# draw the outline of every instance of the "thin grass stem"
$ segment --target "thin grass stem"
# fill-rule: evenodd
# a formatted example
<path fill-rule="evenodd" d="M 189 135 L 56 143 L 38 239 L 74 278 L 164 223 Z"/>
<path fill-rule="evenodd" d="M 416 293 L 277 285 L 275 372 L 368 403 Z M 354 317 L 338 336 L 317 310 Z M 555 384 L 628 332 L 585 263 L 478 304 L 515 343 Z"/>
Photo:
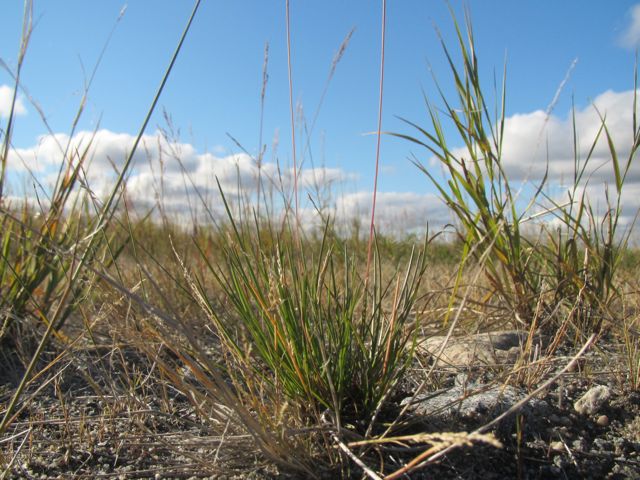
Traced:
<path fill-rule="evenodd" d="M 375 215 L 377 195 L 379 168 L 382 122 L 383 100 L 384 76 L 385 47 L 386 39 L 386 0 L 382 0 L 381 37 L 380 69 L 379 84 L 378 107 L 377 130 L 376 152 L 375 165 L 374 181 L 372 199 L 371 215 L 368 244 L 367 249 L 367 261 L 365 273 L 365 285 L 368 284 L 373 251 L 375 224 Z"/>

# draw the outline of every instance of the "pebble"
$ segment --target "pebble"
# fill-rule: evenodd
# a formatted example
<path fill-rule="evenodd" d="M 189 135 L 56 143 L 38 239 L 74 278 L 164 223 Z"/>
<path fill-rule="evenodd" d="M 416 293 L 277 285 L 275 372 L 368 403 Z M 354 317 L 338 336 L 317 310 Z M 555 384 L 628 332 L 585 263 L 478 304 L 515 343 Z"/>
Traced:
<path fill-rule="evenodd" d="M 587 441 L 583 438 L 575 439 L 572 443 L 572 449 L 576 451 L 582 452 L 587 451 L 588 447 Z"/>
<path fill-rule="evenodd" d="M 609 425 L 610 423 L 610 421 L 607 415 L 601 415 L 597 418 L 596 422 L 598 426 L 605 427 Z"/>
<path fill-rule="evenodd" d="M 568 465 L 568 461 L 567 460 L 564 456 L 560 455 L 557 455 L 553 460 L 553 464 L 557 466 L 559 469 L 564 470 L 566 469 Z"/>
<path fill-rule="evenodd" d="M 565 451 L 565 447 L 562 441 L 555 441 L 550 443 L 550 447 L 551 451 L 558 453 L 564 452 Z"/>
<path fill-rule="evenodd" d="M 629 450 L 628 446 L 628 442 L 623 438 L 616 438 L 613 440 L 614 448 L 614 453 L 617 455 L 624 455 Z"/>
<path fill-rule="evenodd" d="M 605 386 L 596 386 L 587 391 L 579 400 L 574 403 L 574 408 L 578 413 L 588 415 L 593 415 L 597 413 L 611 397 L 611 392 L 609 388 Z"/>
<path fill-rule="evenodd" d="M 609 442 L 601 438 L 596 438 L 593 442 L 594 448 L 595 446 L 597 450 L 599 450 L 603 452 L 607 451 L 611 451 L 613 449 L 613 445 Z"/>

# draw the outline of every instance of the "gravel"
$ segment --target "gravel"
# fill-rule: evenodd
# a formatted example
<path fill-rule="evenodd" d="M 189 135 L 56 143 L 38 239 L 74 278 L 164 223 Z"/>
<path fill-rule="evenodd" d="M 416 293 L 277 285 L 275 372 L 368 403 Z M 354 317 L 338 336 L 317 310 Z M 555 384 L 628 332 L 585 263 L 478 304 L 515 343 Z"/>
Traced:
<path fill-rule="evenodd" d="M 282 478 L 285 474 L 261 455 L 244 431 L 228 431 L 224 437 L 183 395 L 159 382 L 146 359 L 131 353 L 105 371 L 98 368 L 101 356 L 87 353 L 49 375 L 51 382 L 29 401 L 16 420 L 0 439 L 0 472 L 5 469 L 8 479 L 99 478 L 119 479 L 138 478 L 187 479 Z M 503 445 L 502 449 L 480 444 L 452 451 L 439 462 L 412 474 L 411 478 L 522 479 L 564 478 L 569 479 L 640 479 L 640 393 L 625 390 L 614 369 L 590 376 L 576 372 L 568 374 L 521 410 L 496 426 L 492 431 Z M 474 431 L 527 394 L 523 386 L 500 384 L 500 371 L 467 371 L 463 377 L 448 370 L 440 376 L 438 388 L 419 397 L 408 414 L 412 421 L 412 432 Z M 392 402 L 391 409 L 397 411 L 412 398 L 420 379 L 409 376 Z M 603 392 L 606 386 L 607 398 L 594 409 L 576 411 L 573 405 L 592 391 Z M 126 383 L 117 372 L 126 370 L 130 372 L 138 370 L 147 383 Z M 0 405 L 6 405 L 16 384 L 6 381 L 0 388 Z M 602 367 L 597 357 L 589 357 L 594 369 Z M 353 478 L 361 478 L 361 470 L 353 465 Z M 32 386 L 29 393 L 34 394 L 38 386 Z"/>

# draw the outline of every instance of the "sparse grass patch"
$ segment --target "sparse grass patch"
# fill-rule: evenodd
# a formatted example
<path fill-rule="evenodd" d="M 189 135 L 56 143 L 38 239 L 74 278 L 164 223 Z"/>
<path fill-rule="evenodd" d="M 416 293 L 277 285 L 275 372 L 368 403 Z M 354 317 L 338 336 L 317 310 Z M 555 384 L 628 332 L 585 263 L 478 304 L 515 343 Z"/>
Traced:
<path fill-rule="evenodd" d="M 443 39 L 442 46 L 449 63 L 457 95 L 457 104 L 441 94 L 444 114 L 425 98 L 430 126 L 428 130 L 413 122 L 407 121 L 421 136 L 393 134 L 424 147 L 445 169 L 445 178 L 441 181 L 426 164 L 414 160 L 417 166 L 430 180 L 459 222 L 458 236 L 464 244 L 461 266 L 472 257 L 483 266 L 491 291 L 488 297 L 495 296 L 510 309 L 517 325 L 542 327 L 552 331 L 566 323 L 579 343 L 591 332 L 598 332 L 605 321 L 610 321 L 610 308 L 620 296 L 620 283 L 617 275 L 631 230 L 620 231 L 621 203 L 625 180 L 640 144 L 640 130 L 633 115 L 633 142 L 627 158 L 619 158 L 604 116 L 586 158 L 581 159 L 574 118 L 574 177 L 565 203 L 546 195 L 547 174 L 536 183 L 530 197 L 522 198 L 525 188 L 510 181 L 504 165 L 503 146 L 505 124 L 506 84 L 505 78 L 494 109 L 489 106 L 483 89 L 471 24 L 468 18 L 465 33 L 453 18 L 461 60 L 457 64 Z M 606 140 L 609 150 L 614 189 L 603 186 L 606 196 L 606 210 L 600 213 L 590 203 L 585 193 L 595 145 Z M 442 117 L 452 126 L 464 148 L 462 152 L 449 146 Z M 560 223 L 557 228 L 544 224 L 531 228 L 536 217 L 554 218 Z"/>

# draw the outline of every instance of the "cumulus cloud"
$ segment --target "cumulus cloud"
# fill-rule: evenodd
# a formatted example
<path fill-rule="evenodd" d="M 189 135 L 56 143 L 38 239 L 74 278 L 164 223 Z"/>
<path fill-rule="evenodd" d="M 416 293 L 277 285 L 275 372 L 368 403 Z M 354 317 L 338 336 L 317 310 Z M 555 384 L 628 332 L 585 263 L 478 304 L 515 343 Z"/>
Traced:
<path fill-rule="evenodd" d="M 169 138 L 160 131 L 143 136 L 134 156 L 127 183 L 127 196 L 132 205 L 147 209 L 161 202 L 167 212 L 188 212 L 194 209 L 203 210 L 202 201 L 222 207 L 218 183 L 229 201 L 255 197 L 260 177 L 263 190 L 275 192 L 276 201 L 281 201 L 281 192 L 290 191 L 294 183 L 294 169 L 271 162 L 264 162 L 260 170 L 253 158 L 244 153 L 227 155 L 219 153 L 199 152 L 193 145 Z M 80 131 L 70 138 L 67 134 L 44 135 L 38 138 L 36 144 L 27 148 L 12 149 L 8 158 L 8 167 L 14 174 L 33 175 L 42 183 L 52 185 L 62 164 L 76 163 L 83 158 L 85 184 L 96 197 L 101 198 L 108 194 L 134 145 L 135 136 L 103 129 L 96 131 Z M 330 191 L 335 185 L 355 179 L 356 175 L 339 168 L 312 168 L 299 171 L 298 185 L 302 193 L 307 190 L 314 192 Z"/>
<path fill-rule="evenodd" d="M 134 170 L 133 176 L 142 178 L 146 175 L 161 177 L 170 184 L 177 173 L 181 180 L 185 174 L 194 178 L 198 184 L 205 177 L 218 179 L 225 190 L 257 188 L 258 168 L 253 158 L 246 154 L 221 155 L 208 152 L 200 153 L 190 144 L 169 139 L 159 132 L 143 136 L 133 158 Z M 121 169 L 134 144 L 135 137 L 129 134 L 104 130 L 79 132 L 71 138 L 67 134 L 44 135 L 38 138 L 36 145 L 28 148 L 17 148 L 12 150 L 9 157 L 9 167 L 17 171 L 28 169 L 35 172 L 40 172 L 57 167 L 65 160 L 77 161 L 83 157 L 90 178 L 98 180 Z M 341 169 L 335 168 L 304 169 L 299 175 L 299 186 L 308 187 L 346 180 L 353 177 Z M 261 169 L 261 175 L 269 179 L 277 178 L 286 189 L 293 183 L 293 171 L 289 168 L 284 169 L 273 163 L 265 162 Z"/>
<path fill-rule="evenodd" d="M 13 88 L 7 85 L 0 85 L 0 118 L 7 118 L 11 111 L 11 106 L 14 92 Z M 27 111 L 21 98 L 19 96 L 16 100 L 14 111 L 15 115 L 23 115 L 27 113 Z"/>
<path fill-rule="evenodd" d="M 434 194 L 421 194 L 410 192 L 378 192 L 376 202 L 376 228 L 380 231 L 390 233 L 419 232 L 426 229 L 427 225 L 438 230 L 451 221 L 451 217 L 448 210 L 441 200 Z M 346 225 L 355 220 L 364 228 L 368 229 L 370 221 L 372 198 L 372 193 L 362 191 L 344 195 L 337 199 L 336 206 L 336 219 Z"/>
<path fill-rule="evenodd" d="M 513 115 L 505 119 L 504 134 L 502 148 L 502 164 L 508 178 L 514 185 L 537 185 L 548 172 L 547 183 L 548 191 L 565 192 L 572 184 L 575 170 L 574 139 L 574 117 L 577 135 L 576 146 L 581 169 L 585 164 L 585 159 L 590 156 L 590 160 L 586 165 L 580 190 L 586 191 L 593 205 L 601 212 L 607 209 L 605 192 L 608 187 L 610 194 L 615 193 L 614 170 L 610 148 L 605 132 L 600 130 L 604 120 L 621 164 L 626 164 L 633 147 L 633 119 L 634 91 L 615 92 L 608 90 L 595 97 L 590 106 L 576 109 L 574 116 L 570 113 L 565 117 L 547 114 L 541 110 Z M 623 215 L 626 220 L 633 218 L 639 206 L 638 197 L 640 190 L 640 162 L 634 157 L 627 174 L 622 199 Z M 453 149 L 454 157 L 467 160 L 470 156 L 466 148 Z M 430 166 L 436 168 L 438 161 L 431 157 Z M 558 193 L 558 198 L 565 198 L 566 193 Z M 523 196 L 532 189 L 523 188 Z M 529 199 L 521 198 L 525 204 Z"/>
<path fill-rule="evenodd" d="M 619 37 L 619 43 L 626 48 L 637 48 L 640 44 L 640 4 L 635 4 L 629 11 L 629 17 L 630 15 L 629 23 Z"/>
<path fill-rule="evenodd" d="M 198 152 L 193 145 L 170 139 L 160 132 L 143 136 L 125 187 L 128 204 L 144 212 L 160 203 L 165 213 L 187 220 L 194 216 L 201 221 L 207 220 L 208 210 L 217 215 L 223 214 L 223 204 L 218 186 L 219 182 L 226 198 L 232 205 L 238 205 L 239 199 L 256 198 L 259 174 L 262 180 L 262 192 L 273 193 L 275 214 L 282 210 L 286 195 L 290 195 L 294 182 L 294 169 L 265 161 L 259 173 L 255 160 L 246 154 L 223 155 L 219 152 Z M 77 162 L 80 157 L 85 159 L 85 184 L 98 199 L 110 192 L 117 174 L 122 168 L 135 140 L 132 135 L 104 130 L 94 132 L 82 131 L 72 137 L 62 134 L 41 136 L 32 147 L 13 150 L 9 157 L 9 169 L 53 183 L 63 160 Z M 323 218 L 330 214 L 339 227 L 347 229 L 355 222 L 368 229 L 371 207 L 371 192 L 358 192 L 339 195 L 336 187 L 357 179 L 357 174 L 338 168 L 308 168 L 299 172 L 298 184 L 301 202 L 300 219 L 306 227 L 321 226 Z M 428 223 L 435 228 L 448 223 L 449 217 L 446 208 L 435 195 L 404 192 L 378 192 L 375 222 L 379 231 L 398 233 L 423 230 Z M 314 202 L 306 200 L 309 195 Z"/>
<path fill-rule="evenodd" d="M 516 114 L 505 120 L 502 154 L 503 165 L 510 179 L 516 181 L 541 179 L 547 170 L 552 181 L 560 181 L 573 176 L 574 170 L 573 119 L 570 114 L 563 118 L 538 110 L 530 113 Z M 611 155 L 606 135 L 602 132 L 598 138 L 604 117 L 606 126 L 615 146 L 619 158 L 628 158 L 633 144 L 632 122 L 633 118 L 633 91 L 617 92 L 609 90 L 597 96 L 589 106 L 575 111 L 575 127 L 577 134 L 577 147 L 580 158 L 584 160 L 591 150 L 591 158 L 587 172 L 594 181 L 609 181 L 612 177 Z M 640 181 L 640 165 L 632 164 L 629 181 Z M 468 151 L 462 147 L 452 151 L 457 158 L 469 158 Z"/>
<path fill-rule="evenodd" d="M 582 186 L 594 206 L 606 211 L 605 184 L 614 193 L 614 179 L 609 146 L 604 134 L 594 143 L 604 119 L 620 159 L 626 162 L 632 147 L 633 91 L 619 92 L 607 91 L 594 98 L 593 104 L 565 117 L 546 114 L 543 110 L 517 114 L 506 119 L 502 153 L 503 165 L 510 180 L 516 183 L 531 181 L 535 185 L 549 169 L 548 190 L 556 193 L 555 198 L 565 198 L 567 185 L 571 183 L 574 171 L 573 116 L 578 135 L 576 144 L 582 161 L 591 151 L 591 160 Z M 142 136 L 127 183 L 127 196 L 132 205 L 148 210 L 160 201 L 168 212 L 204 211 L 204 206 L 219 211 L 222 204 L 218 187 L 219 182 L 228 200 L 234 202 L 247 198 L 255 200 L 260 176 L 264 192 L 274 193 L 275 209 L 281 208 L 294 183 L 293 169 L 271 162 L 265 162 L 259 172 L 254 159 L 245 153 L 229 155 L 219 152 L 200 152 L 193 145 L 169 138 L 160 131 Z M 8 158 L 9 168 L 15 172 L 30 171 L 40 179 L 53 181 L 61 162 L 85 158 L 86 186 L 99 197 L 109 192 L 135 141 L 133 135 L 105 130 L 79 132 L 71 138 L 64 134 L 41 136 L 32 147 L 12 150 Z M 302 169 L 298 177 L 303 221 L 317 224 L 321 215 L 315 210 L 319 203 L 331 205 L 326 212 L 346 226 L 355 220 L 366 227 L 369 222 L 372 195 L 368 192 L 337 194 L 339 186 L 357 180 L 357 174 L 338 168 Z M 450 214 L 437 195 L 406 192 L 379 192 L 376 210 L 377 228 L 382 231 L 419 231 L 429 223 L 435 229 L 451 222 Z M 628 172 L 622 201 L 624 222 L 630 222 L 640 206 L 640 164 L 634 159 Z M 470 156 L 464 148 L 453 151 L 459 159 Z M 316 202 L 307 202 L 308 193 Z M 532 190 L 523 189 L 524 196 Z"/>
<path fill-rule="evenodd" d="M 584 180 L 580 188 L 586 191 L 588 199 L 595 209 L 596 214 L 603 215 L 609 207 L 605 194 L 609 188 L 611 201 L 615 201 L 615 189 L 614 168 L 609 144 L 605 133 L 598 134 L 604 120 L 621 164 L 627 164 L 633 145 L 633 121 L 634 91 L 619 92 L 607 91 L 594 98 L 593 105 L 575 111 L 575 128 L 578 135 L 577 147 L 582 163 L 591 154 L 590 160 L 585 170 Z M 541 179 L 548 161 L 549 176 L 548 185 L 559 190 L 572 183 L 575 167 L 574 161 L 573 128 L 571 116 L 565 119 L 552 116 L 545 125 L 543 112 L 535 112 L 528 115 L 510 117 L 505 127 L 504 159 L 507 172 L 514 180 Z M 630 165 L 622 195 L 622 222 L 629 224 L 640 207 L 637 196 L 640 192 L 640 166 L 636 155 Z"/>

